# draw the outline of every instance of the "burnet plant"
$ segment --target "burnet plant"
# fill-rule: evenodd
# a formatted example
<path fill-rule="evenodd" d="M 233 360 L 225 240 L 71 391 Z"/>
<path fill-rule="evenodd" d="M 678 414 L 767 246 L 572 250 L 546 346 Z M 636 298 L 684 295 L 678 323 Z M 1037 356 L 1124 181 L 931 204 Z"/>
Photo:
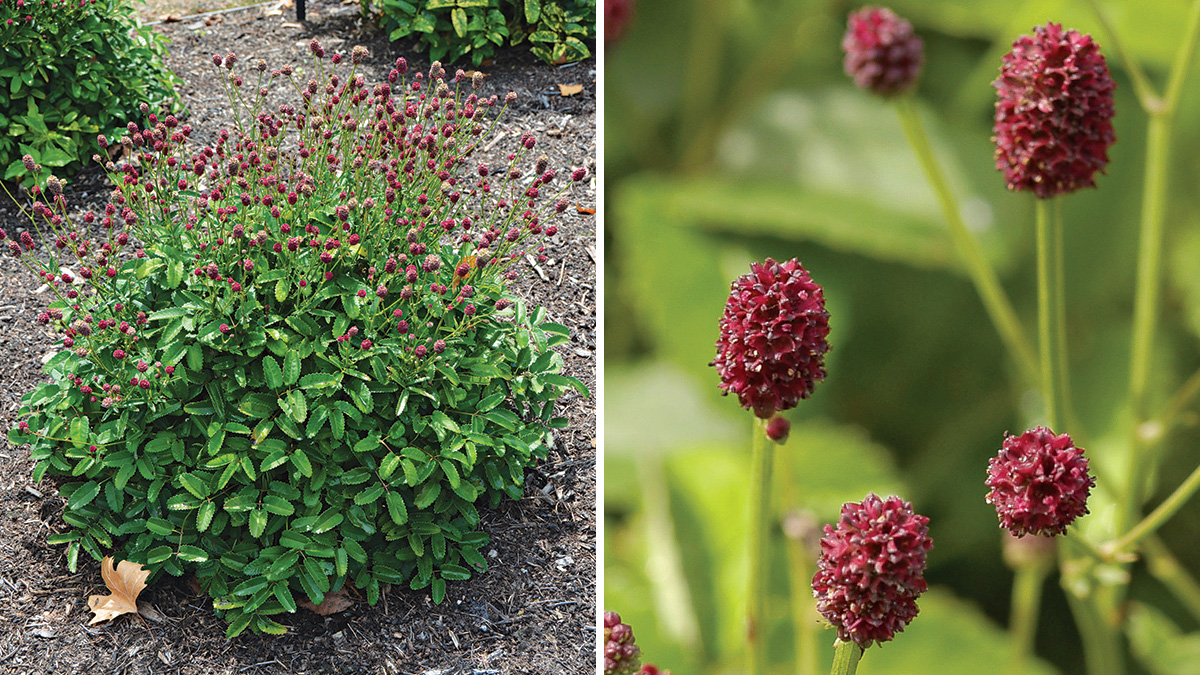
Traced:
<path fill-rule="evenodd" d="M 373 605 L 385 584 L 405 584 L 442 602 L 449 582 L 486 570 L 478 507 L 521 496 L 525 468 L 546 454 L 553 429 L 568 424 L 553 408 L 568 387 L 588 393 L 577 379 L 560 374 L 561 358 L 551 347 L 569 340 L 568 330 L 513 297 L 508 287 L 523 255 L 538 255 L 583 168 L 560 177 L 526 135 L 502 166 L 490 167 L 472 158 L 513 96 L 499 99 L 472 91 L 481 83 L 433 64 L 427 78 L 399 59 L 385 82 L 369 86 L 357 69 L 368 51 L 356 46 L 347 63 L 312 40 L 312 77 L 257 63 L 245 77 L 234 72 L 235 54 L 212 59 L 236 113 L 236 129 L 221 131 L 212 144 L 194 148 L 190 126 L 148 113 L 119 140 L 127 161 L 105 164 L 115 188 L 103 213 L 68 220 L 60 179 L 34 190 L 33 229 L 7 245 L 59 298 L 38 319 L 62 334 L 62 350 L 45 366 L 52 379 L 24 397 L 20 423 L 8 438 L 31 445 L 35 480 L 60 475 L 67 530 L 49 539 L 64 545 L 72 571 L 81 551 L 98 559 L 109 550 L 161 574 L 193 573 L 229 622 L 228 633 L 286 631 L 272 616 L 296 610 L 297 597 L 316 603 L 347 584 L 363 590 Z M 295 88 L 299 100 L 268 111 L 264 101 L 272 82 Z"/>

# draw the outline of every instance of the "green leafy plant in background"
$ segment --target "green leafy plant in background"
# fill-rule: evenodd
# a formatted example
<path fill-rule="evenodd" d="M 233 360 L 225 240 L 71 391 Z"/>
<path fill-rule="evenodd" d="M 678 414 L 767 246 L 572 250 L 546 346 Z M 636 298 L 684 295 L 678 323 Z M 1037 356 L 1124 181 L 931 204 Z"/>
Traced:
<path fill-rule="evenodd" d="M 443 601 L 447 583 L 487 570 L 478 506 L 521 496 L 525 469 L 544 455 L 566 419 L 555 415 L 555 401 L 569 388 L 588 394 L 580 381 L 563 374 L 554 346 L 568 340 L 567 329 L 510 297 L 507 286 L 518 275 L 514 263 L 556 229 L 550 221 L 568 205 L 564 195 L 584 171 L 560 179 L 544 158 L 530 158 L 535 141 L 527 135 L 494 182 L 486 165 L 467 162 L 494 126 L 488 114 L 502 106 L 496 96 L 480 98 L 461 75 L 448 82 L 439 63 L 411 90 L 401 58 L 385 83 L 370 88 L 356 71 L 367 50 L 355 47 L 352 70 L 343 80 L 314 39 L 315 78 L 255 66 L 251 93 L 243 93 L 235 55 L 214 56 L 215 73 L 246 117 L 204 149 L 188 149 L 191 127 L 151 114 L 119 141 L 138 162 L 106 166 L 118 190 L 102 214 L 83 217 L 101 236 L 65 218 L 61 180 L 51 177 L 33 206 L 34 229 L 7 246 L 59 296 L 39 319 L 63 334 L 63 349 L 45 365 L 51 380 L 27 394 L 10 442 L 31 444 L 35 480 L 59 475 L 67 530 L 50 535 L 50 543 L 65 544 L 68 566 L 74 571 L 81 552 L 98 559 L 109 549 L 159 575 L 192 571 L 229 623 L 228 633 L 286 631 L 272 616 L 295 610 L 297 597 L 317 603 L 346 584 L 363 590 L 373 605 L 385 584 L 406 584 Z M 273 79 L 296 87 L 299 105 L 266 114 L 262 94 Z M 45 243 L 49 262 L 33 250 Z"/>
<path fill-rule="evenodd" d="M 454 62 L 467 55 L 476 66 L 495 56 L 496 48 L 530 41 L 532 52 L 545 62 L 555 64 L 580 60 L 592 55 L 585 41 L 594 41 L 596 17 L 595 0 L 567 0 L 563 2 L 546 0 L 379 0 L 374 4 L 365 1 L 361 6 L 365 17 L 375 11 L 380 13 L 379 20 L 392 40 L 408 37 L 415 38 L 422 49 L 427 50 L 432 59 Z"/>
<path fill-rule="evenodd" d="M 745 260 L 797 256 L 825 287 L 837 340 L 825 386 L 793 419 L 791 438 L 778 454 L 795 462 L 783 474 L 820 475 L 832 486 L 856 482 L 849 440 L 814 457 L 803 450 L 820 440 L 812 425 L 831 426 L 870 440 L 898 486 L 931 520 L 930 593 L 921 599 L 921 618 L 859 672 L 990 672 L 1031 654 L 1024 672 L 1077 672 L 1086 654 L 1092 671 L 1134 659 L 1149 672 L 1190 672 L 1181 664 L 1200 623 L 1195 540 L 1199 513 L 1188 500 L 1196 485 L 1194 407 L 1200 376 L 1187 376 L 1200 362 L 1194 327 L 1197 208 L 1185 187 L 1198 142 L 1196 88 L 1181 85 L 1195 61 L 1196 4 L 1152 7 L 1126 2 L 984 3 L 914 2 L 893 3 L 928 42 L 927 64 L 915 94 L 892 107 L 848 88 L 839 49 L 847 8 L 797 2 L 757 13 L 710 2 L 694 10 L 672 2 L 638 4 L 638 21 L 611 48 L 607 62 L 608 280 L 606 475 L 625 478 L 606 481 L 606 605 L 638 628 L 639 644 L 658 661 L 702 673 L 738 668 L 745 650 L 743 505 L 751 494 L 727 488 L 746 462 L 720 408 L 711 407 L 713 318 Z M 1006 569 L 993 513 L 983 502 L 983 468 L 1000 435 L 1044 420 L 1041 367 L 1030 331 L 1004 328 L 1036 325 L 1034 202 L 1005 193 L 989 145 L 998 64 L 1016 36 L 1049 19 L 1094 35 L 1116 75 L 1117 143 L 1101 187 L 1063 200 L 1063 279 L 1070 366 L 1056 370 L 1070 401 L 1063 423 L 1087 450 L 1097 479 L 1088 516 L 1061 543 L 1064 565 L 1046 573 L 1062 590 L 1029 604 L 1029 576 Z M 806 597 L 814 526 L 837 515 L 799 487 L 777 505 L 769 579 L 767 670 L 828 671 L 827 640 L 804 634 L 817 620 Z M 1131 257 L 1143 232 L 1156 232 L 1142 260 Z M 869 484 L 843 494 L 845 501 L 889 489 Z M 905 139 L 919 127 L 929 140 L 915 154 Z M 1032 633 L 1020 628 L 1030 606 L 1042 619 Z M 1009 308 L 987 298 L 989 285 L 1008 295 Z M 938 166 L 943 184 L 931 190 L 925 169 Z M 679 476 L 693 470 L 710 478 L 685 486 Z M 1145 490 L 1140 500 L 1122 500 L 1133 483 Z M 977 258 L 960 243 L 963 232 L 977 244 Z M 978 274 L 977 262 L 996 271 L 991 281 Z M 653 400 L 670 400 L 672 409 L 649 407 Z M 1148 83 L 1165 74 L 1161 95 Z M 1147 564 L 1129 566 L 1133 549 Z M 670 21 L 686 30 L 655 31 Z M 1149 255 L 1165 241 L 1167 256 Z"/>
<path fill-rule="evenodd" d="M 172 106 L 178 78 L 164 66 L 167 38 L 138 23 L 132 4 L 116 0 L 74 0 L 50 3 L 39 0 L 6 0 L 0 3 L 0 131 L 0 179 L 20 181 L 27 187 L 46 178 L 51 171 L 74 173 L 100 149 L 96 142 L 97 134 L 114 135 L 144 102 L 156 107 L 165 102 Z M 25 170 L 22 158 L 28 154 L 44 169 L 37 175 Z"/>

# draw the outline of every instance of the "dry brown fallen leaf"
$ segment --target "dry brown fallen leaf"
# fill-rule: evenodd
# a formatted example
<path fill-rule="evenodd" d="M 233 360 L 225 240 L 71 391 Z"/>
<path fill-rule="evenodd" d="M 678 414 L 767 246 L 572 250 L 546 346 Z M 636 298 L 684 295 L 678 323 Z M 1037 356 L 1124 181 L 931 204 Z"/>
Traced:
<path fill-rule="evenodd" d="M 466 70 L 463 75 L 468 78 L 473 78 L 477 74 L 483 77 L 488 77 L 490 74 L 475 70 Z"/>
<path fill-rule="evenodd" d="M 166 14 L 159 17 L 159 21 L 166 23 L 180 22 L 182 19 L 181 15 L 173 13 L 169 13 L 171 14 Z"/>
<path fill-rule="evenodd" d="M 145 580 L 151 573 L 138 564 L 123 560 L 114 570 L 112 556 L 106 556 L 101 563 L 101 573 L 105 584 L 112 594 L 107 596 L 93 595 L 88 598 L 88 604 L 95 615 L 88 625 L 92 625 L 109 620 L 126 613 L 137 613 L 136 598 L 146 586 Z"/>
<path fill-rule="evenodd" d="M 560 89 L 561 96 L 567 97 L 568 96 L 572 96 L 581 93 L 583 90 L 583 84 L 575 84 L 565 85 L 561 83 L 557 85 Z"/>
<path fill-rule="evenodd" d="M 318 605 L 314 605 L 312 602 L 305 598 L 298 601 L 296 605 L 314 612 L 319 615 L 326 616 L 345 610 L 354 604 L 354 600 L 348 597 L 344 589 L 334 592 L 326 593 L 322 602 Z"/>

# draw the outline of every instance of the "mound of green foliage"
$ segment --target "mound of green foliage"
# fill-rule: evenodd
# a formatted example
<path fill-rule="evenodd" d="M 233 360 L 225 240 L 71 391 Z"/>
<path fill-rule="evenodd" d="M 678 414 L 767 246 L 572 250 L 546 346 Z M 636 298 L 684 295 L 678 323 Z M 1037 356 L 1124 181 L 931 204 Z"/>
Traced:
<path fill-rule="evenodd" d="M 53 168 L 70 173 L 82 167 L 82 163 L 101 150 L 95 141 L 98 134 L 114 135 L 145 101 L 153 106 L 172 98 L 178 79 L 164 64 L 166 38 L 139 24 L 131 4 L 122 0 L 0 0 L 0 179 L 21 181 L 28 185 L 45 179 Z M 29 155 L 45 169 L 33 176 L 23 165 L 22 156 Z"/>
<path fill-rule="evenodd" d="M 150 114 L 121 139 L 131 163 L 107 166 L 117 190 L 102 214 L 85 216 L 82 228 L 65 218 L 62 183 L 52 177 L 32 209 L 40 239 L 26 233 L 8 249 L 39 274 L 60 298 L 39 319 L 63 333 L 63 350 L 45 366 L 53 381 L 28 394 L 10 441 L 31 444 L 35 479 L 60 474 L 68 530 L 49 539 L 65 545 L 72 570 L 81 550 L 98 559 L 106 552 L 176 576 L 192 570 L 229 622 L 230 637 L 244 630 L 284 632 L 271 615 L 294 611 L 300 596 L 318 605 L 327 593 L 351 583 L 374 604 L 384 583 L 429 589 L 435 603 L 444 599 L 446 583 L 486 569 L 478 505 L 521 496 L 525 468 L 545 455 L 551 428 L 568 423 L 553 410 L 565 388 L 587 391 L 576 379 L 559 374 L 562 358 L 550 348 L 569 339 L 567 330 L 507 295 L 519 261 L 537 250 L 582 168 L 560 179 L 526 136 L 497 172 L 469 159 L 492 129 L 488 114 L 510 99 L 477 96 L 461 72 L 448 82 L 440 65 L 409 80 L 401 58 L 386 82 L 370 87 L 356 71 L 367 50 L 355 48 L 351 73 L 341 78 L 316 40 L 314 78 L 259 66 L 244 80 L 232 71 L 236 56 L 215 57 L 217 76 L 251 116 L 204 148 L 190 148 L 191 127 Z M 261 98 L 274 79 L 289 80 L 300 94 L 297 104 L 266 113 Z M 33 252 L 45 241 L 50 255 Z"/>

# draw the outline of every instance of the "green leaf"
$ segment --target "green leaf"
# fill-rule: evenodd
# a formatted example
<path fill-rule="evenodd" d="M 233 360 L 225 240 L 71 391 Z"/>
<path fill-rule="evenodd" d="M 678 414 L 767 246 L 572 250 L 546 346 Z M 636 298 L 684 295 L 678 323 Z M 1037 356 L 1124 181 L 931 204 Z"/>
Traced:
<path fill-rule="evenodd" d="M 460 39 L 465 37 L 467 32 L 467 20 L 465 11 L 457 7 L 451 10 L 451 23 L 454 30 Z"/>
<path fill-rule="evenodd" d="M 281 399 L 280 407 L 294 420 L 298 423 L 303 423 L 307 418 L 307 402 L 301 390 L 295 389 L 288 393 L 286 399 Z M 282 401 L 286 401 L 285 405 Z"/>
<path fill-rule="evenodd" d="M 299 386 L 303 389 L 333 387 L 339 385 L 342 381 L 342 373 L 311 373 L 304 376 L 299 379 Z"/>
<path fill-rule="evenodd" d="M 296 602 L 289 588 L 287 583 L 278 583 L 273 586 L 272 592 L 283 608 L 289 613 L 294 613 L 297 608 Z"/>
<path fill-rule="evenodd" d="M 155 320 L 184 317 L 189 315 L 189 310 L 181 307 L 171 307 L 154 312 L 147 316 L 148 320 Z"/>
<path fill-rule="evenodd" d="M 353 450 L 357 453 L 369 452 L 380 446 L 381 439 L 378 431 L 372 432 L 355 444 Z"/>
<path fill-rule="evenodd" d="M 278 557 L 264 573 L 263 576 L 269 581 L 274 582 L 290 577 L 295 570 L 294 569 L 300 558 L 300 550 L 291 550 Z"/>
<path fill-rule="evenodd" d="M 78 510 L 90 504 L 100 492 L 101 487 L 99 483 L 95 481 L 89 481 L 78 488 L 72 493 L 68 501 L 68 508 L 72 510 Z"/>
<path fill-rule="evenodd" d="M 286 499 L 273 495 L 267 495 L 263 497 L 263 507 L 269 512 L 277 515 L 288 516 L 292 515 L 295 511 L 294 505 Z"/>
<path fill-rule="evenodd" d="M 301 450 L 297 449 L 291 456 L 291 461 L 300 473 L 306 477 L 311 478 L 313 474 L 313 468 L 310 461 L 305 453 Z"/>
<path fill-rule="evenodd" d="M 378 483 L 367 488 L 355 495 L 354 500 L 355 504 L 364 505 L 376 501 L 384 492 L 384 487 Z"/>
<path fill-rule="evenodd" d="M 524 11 L 526 23 L 532 25 L 537 23 L 541 13 L 541 5 L 540 0 L 524 0 Z"/>
<path fill-rule="evenodd" d="M 310 531 L 317 534 L 331 530 L 339 525 L 343 521 L 344 517 L 342 513 L 335 509 L 331 508 L 324 511 L 311 526 Z"/>
<path fill-rule="evenodd" d="M 362 546 L 356 541 L 352 539 L 343 539 L 342 546 L 349 556 L 351 558 L 361 563 L 366 564 L 368 558 L 366 553 Z"/>
<path fill-rule="evenodd" d="M 398 525 L 404 525 L 408 520 L 408 514 L 407 507 L 401 495 L 393 490 L 386 493 L 386 502 L 390 517 Z"/>
<path fill-rule="evenodd" d="M 289 350 L 285 358 L 283 369 L 284 383 L 288 386 L 295 384 L 300 377 L 301 369 L 301 360 L 297 350 Z"/>
<path fill-rule="evenodd" d="M 147 529 L 152 532 L 161 536 L 168 536 L 174 533 L 175 529 L 171 522 L 161 518 L 152 517 L 146 520 L 146 525 Z"/>
<path fill-rule="evenodd" d="M 266 511 L 260 508 L 256 508 L 251 511 L 249 518 L 249 530 L 252 536 L 256 538 L 261 537 L 266 527 L 269 517 Z"/>
<path fill-rule="evenodd" d="M 208 529 L 216 512 L 216 504 L 211 501 L 206 501 L 200 505 L 197 514 L 197 518 L 196 527 L 199 532 L 203 532 Z"/>
<path fill-rule="evenodd" d="M 269 355 L 265 355 L 262 362 L 263 366 L 264 376 L 267 386 L 272 389 L 278 389 L 282 387 L 284 383 L 283 373 L 278 363 L 275 358 Z"/>
<path fill-rule="evenodd" d="M 238 405 L 238 410 L 249 417 L 258 418 L 265 418 L 273 414 L 278 407 L 276 398 L 266 394 L 260 393 L 248 393 L 241 400 Z"/>
<path fill-rule="evenodd" d="M 174 554 L 174 550 L 169 546 L 164 545 L 154 548 L 147 552 L 147 563 L 153 565 L 159 564 L 167 560 Z"/>
<path fill-rule="evenodd" d="M 198 563 L 207 561 L 209 558 L 208 554 L 202 549 L 198 547 L 184 544 L 180 545 L 177 556 L 184 561 Z"/>

